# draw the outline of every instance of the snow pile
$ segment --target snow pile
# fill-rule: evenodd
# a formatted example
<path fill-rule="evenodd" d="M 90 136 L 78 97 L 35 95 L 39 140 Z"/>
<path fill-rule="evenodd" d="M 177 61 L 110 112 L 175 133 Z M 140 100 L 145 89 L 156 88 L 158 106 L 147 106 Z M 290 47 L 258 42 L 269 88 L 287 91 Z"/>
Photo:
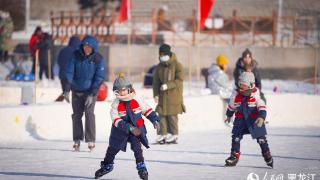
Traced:
<path fill-rule="evenodd" d="M 72 139 L 72 121 L 71 119 L 72 109 L 70 104 L 63 102 L 56 103 L 32 105 L 7 106 L 0 108 L 1 119 L 0 121 L 1 141 L 18 141 L 34 139 L 49 139 L 53 140 L 60 139 Z M 314 96 L 302 94 L 271 94 L 266 96 L 268 101 L 268 126 L 273 127 L 320 127 L 320 112 L 318 109 L 320 106 L 320 96 Z M 188 132 L 211 131 L 215 129 L 223 129 L 228 128 L 223 124 L 224 115 L 223 104 L 219 96 L 215 95 L 204 95 L 200 96 L 195 96 L 185 97 L 184 101 L 187 108 L 187 113 L 180 115 L 180 132 Z M 108 137 L 111 125 L 111 119 L 109 114 L 111 102 L 110 97 L 106 102 L 97 102 L 95 111 L 96 117 L 97 135 L 98 139 L 107 139 Z M 149 95 L 151 95 L 150 90 L 137 91 L 145 95 L 149 104 L 155 107 L 153 100 Z M 149 132 L 153 132 L 151 123 L 146 121 Z"/>

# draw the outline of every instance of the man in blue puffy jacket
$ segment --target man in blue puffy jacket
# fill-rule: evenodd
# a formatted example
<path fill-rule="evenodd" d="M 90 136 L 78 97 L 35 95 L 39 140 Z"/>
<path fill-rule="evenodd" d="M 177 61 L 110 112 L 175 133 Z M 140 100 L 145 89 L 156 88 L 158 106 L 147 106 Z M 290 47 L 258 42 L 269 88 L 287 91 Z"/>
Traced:
<path fill-rule="evenodd" d="M 88 35 L 82 41 L 80 45 L 79 49 L 74 52 L 74 56 L 71 60 L 67 67 L 66 72 L 66 76 L 67 82 L 65 87 L 65 91 L 63 94 L 66 100 L 69 101 L 69 93 L 71 88 L 72 94 L 72 106 L 73 112 L 72 116 L 73 124 L 73 135 L 74 147 L 75 151 L 79 151 L 80 147 L 80 141 L 84 139 L 88 143 L 88 147 L 91 151 L 95 146 L 96 135 L 95 124 L 95 119 L 94 110 L 96 99 L 97 92 L 99 87 L 104 80 L 105 76 L 105 61 L 101 54 L 98 53 L 98 43 L 96 38 Z M 82 117 L 84 112 L 85 114 L 85 136 L 84 133 L 82 123 Z"/>

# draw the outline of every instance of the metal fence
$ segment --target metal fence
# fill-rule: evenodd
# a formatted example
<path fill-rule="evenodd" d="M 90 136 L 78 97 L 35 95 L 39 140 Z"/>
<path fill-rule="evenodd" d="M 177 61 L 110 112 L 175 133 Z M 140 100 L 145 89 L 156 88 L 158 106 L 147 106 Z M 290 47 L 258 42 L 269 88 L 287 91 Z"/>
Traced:
<path fill-rule="evenodd" d="M 207 27 L 200 31 L 197 26 L 198 23 L 196 10 L 193 10 L 193 15 L 190 17 L 170 17 L 170 19 L 161 19 L 158 15 L 155 9 L 147 16 L 137 15 L 132 17 L 128 22 L 121 24 L 117 23 L 117 13 L 114 11 L 110 12 L 104 11 L 98 12 L 90 11 L 68 12 L 59 12 L 57 13 L 51 12 L 51 22 L 53 39 L 56 44 L 66 44 L 69 38 L 73 35 L 78 35 L 82 37 L 87 34 L 95 35 L 101 43 L 108 43 L 112 44 L 119 43 L 146 44 L 159 44 L 167 42 L 173 45 L 196 45 L 233 46 L 280 46 L 291 47 L 306 46 L 306 44 L 318 45 L 319 41 L 318 17 L 314 16 L 306 16 L 284 17 L 278 18 L 276 11 L 268 16 L 252 16 L 246 17 L 237 15 L 237 11 L 234 9 L 232 17 L 219 17 L 223 20 L 223 24 L 221 28 Z M 216 17 L 209 17 L 209 19 L 215 20 Z M 278 28 L 281 32 L 277 32 Z"/>

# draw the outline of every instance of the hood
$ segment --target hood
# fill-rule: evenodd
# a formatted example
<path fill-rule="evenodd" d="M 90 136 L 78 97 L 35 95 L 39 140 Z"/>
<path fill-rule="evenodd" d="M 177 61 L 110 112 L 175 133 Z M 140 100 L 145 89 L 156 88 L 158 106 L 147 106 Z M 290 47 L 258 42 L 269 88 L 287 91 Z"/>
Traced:
<path fill-rule="evenodd" d="M 245 66 L 243 62 L 243 58 L 239 58 L 236 64 L 236 68 L 238 68 L 245 69 Z M 251 63 L 252 69 L 255 69 L 258 65 L 257 60 L 256 62 L 253 58 Z"/>
<path fill-rule="evenodd" d="M 69 41 L 68 46 L 73 47 L 71 48 L 76 49 L 80 46 L 81 42 L 79 37 L 77 36 L 72 36 Z"/>
<path fill-rule="evenodd" d="M 217 64 L 213 64 L 209 67 L 208 72 L 210 74 L 212 74 L 222 71 L 218 65 Z"/>
<path fill-rule="evenodd" d="M 88 45 L 93 48 L 93 53 L 99 52 L 98 51 L 98 42 L 97 40 L 94 36 L 88 35 L 86 36 L 85 36 L 83 40 L 81 42 L 81 46 L 86 45 Z"/>

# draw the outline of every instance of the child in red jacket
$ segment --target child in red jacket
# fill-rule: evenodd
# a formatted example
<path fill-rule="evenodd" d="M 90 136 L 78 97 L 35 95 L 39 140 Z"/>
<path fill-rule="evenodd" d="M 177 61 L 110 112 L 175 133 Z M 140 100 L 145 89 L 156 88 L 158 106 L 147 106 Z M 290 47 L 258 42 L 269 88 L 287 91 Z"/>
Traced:
<path fill-rule="evenodd" d="M 154 126 L 154 128 L 159 129 L 159 118 L 155 112 L 141 99 L 135 97 L 135 92 L 131 84 L 128 79 L 121 74 L 115 81 L 113 85 L 113 90 L 117 98 L 112 103 L 110 112 L 112 120 L 113 121 L 109 141 L 109 145 L 104 159 L 101 163 L 101 168 L 95 172 L 95 178 L 98 178 L 112 171 L 115 157 L 117 153 L 121 150 L 126 152 L 126 148 L 128 141 L 131 145 L 131 149 L 134 153 L 136 161 L 136 168 L 141 179 L 148 179 L 148 172 L 146 166 L 144 162 L 144 158 L 142 152 L 141 144 L 148 148 L 149 148 L 147 136 L 146 137 L 147 131 L 142 116 L 144 116 L 152 122 Z"/>
<path fill-rule="evenodd" d="M 253 72 L 243 72 L 239 78 L 239 82 L 238 87 L 231 96 L 226 114 L 227 115 L 226 122 L 230 124 L 231 118 L 235 113 L 235 119 L 233 123 L 232 136 L 232 144 L 231 153 L 230 157 L 225 160 L 227 166 L 235 166 L 240 158 L 240 142 L 244 134 L 251 134 L 252 138 L 257 140 L 257 141 L 260 146 L 262 154 L 267 165 L 273 168 L 273 159 L 271 155 L 268 143 L 266 137 L 267 132 L 264 123 L 267 114 L 266 110 L 266 106 L 264 102 L 261 98 L 259 93 L 259 89 L 255 87 L 255 78 Z"/>

